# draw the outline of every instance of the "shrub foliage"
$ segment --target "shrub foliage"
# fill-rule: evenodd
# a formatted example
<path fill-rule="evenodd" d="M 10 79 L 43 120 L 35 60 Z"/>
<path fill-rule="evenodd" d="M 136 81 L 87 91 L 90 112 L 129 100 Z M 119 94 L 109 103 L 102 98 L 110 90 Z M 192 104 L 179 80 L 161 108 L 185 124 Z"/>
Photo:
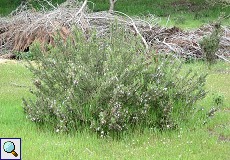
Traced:
<path fill-rule="evenodd" d="M 97 37 L 96 32 L 85 36 L 80 30 L 76 29 L 71 36 L 65 41 L 57 37 L 55 41 L 55 47 L 48 46 L 46 52 L 37 44 L 34 45 L 32 51 L 36 57 L 35 64 L 31 64 L 27 67 L 34 73 L 34 82 L 36 89 L 32 93 L 37 97 L 35 101 L 24 99 L 24 109 L 29 119 L 40 124 L 51 124 L 57 132 L 62 131 L 80 130 L 83 128 L 89 128 L 103 136 L 110 134 L 118 133 L 138 127 L 144 128 L 149 127 L 155 127 L 163 129 L 176 127 L 178 121 L 187 119 L 195 102 L 205 96 L 205 92 L 203 88 L 206 75 L 198 75 L 191 71 L 182 75 L 180 62 L 169 55 L 167 58 L 156 57 L 153 53 L 147 53 L 140 39 L 129 33 L 121 27 L 117 25 L 112 25 L 109 34 L 103 38 Z"/>
<path fill-rule="evenodd" d="M 209 36 L 205 37 L 200 41 L 200 45 L 203 51 L 205 60 L 210 64 L 210 65 L 215 63 L 217 58 L 216 54 L 217 50 L 218 52 L 219 46 L 221 35 L 221 25 L 219 22 L 214 25 L 214 31 Z"/>

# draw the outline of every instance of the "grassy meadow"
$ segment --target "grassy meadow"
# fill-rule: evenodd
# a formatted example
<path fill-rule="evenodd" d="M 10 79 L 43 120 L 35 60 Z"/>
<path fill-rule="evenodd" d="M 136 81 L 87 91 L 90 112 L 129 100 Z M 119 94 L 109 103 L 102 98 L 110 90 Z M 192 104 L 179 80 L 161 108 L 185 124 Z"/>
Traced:
<path fill-rule="evenodd" d="M 31 84 L 32 74 L 26 69 L 24 61 L 17 62 L 12 61 L 0 64 L 0 108 L 1 112 L 0 117 L 0 137 L 18 137 L 22 138 L 22 145 L 23 149 L 22 154 L 24 160 L 31 159 L 37 160 L 44 159 L 48 160 L 59 159 L 136 159 L 192 159 L 196 160 L 205 159 L 203 160 L 215 159 L 226 160 L 230 158 L 229 154 L 230 146 L 230 83 L 230 65 L 223 62 L 219 62 L 209 70 L 206 64 L 199 62 L 184 65 L 182 70 L 192 69 L 202 72 L 209 72 L 206 88 L 209 92 L 206 98 L 198 103 L 197 106 L 203 106 L 203 112 L 209 111 L 213 105 L 213 100 L 217 95 L 221 95 L 224 101 L 223 105 L 215 114 L 212 118 L 205 118 L 196 117 L 188 123 L 182 124 L 180 130 L 162 132 L 155 130 L 146 130 L 141 135 L 138 131 L 130 135 L 124 135 L 120 140 L 106 139 L 98 138 L 96 135 L 86 131 L 80 133 L 64 134 L 58 134 L 46 127 L 42 128 L 27 120 L 22 108 L 22 97 L 30 97 L 29 88 L 33 85 Z M 207 124 L 203 125 L 204 118 Z"/>

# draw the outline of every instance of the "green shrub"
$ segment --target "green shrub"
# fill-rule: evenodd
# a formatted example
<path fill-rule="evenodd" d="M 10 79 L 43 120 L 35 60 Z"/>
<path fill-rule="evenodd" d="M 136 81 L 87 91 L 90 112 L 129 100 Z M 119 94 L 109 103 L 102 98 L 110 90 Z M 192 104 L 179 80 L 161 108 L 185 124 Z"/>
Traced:
<path fill-rule="evenodd" d="M 215 27 L 214 30 L 211 35 L 208 36 L 203 38 L 200 42 L 200 45 L 203 51 L 205 60 L 210 64 L 214 64 L 215 63 L 217 58 L 216 53 L 218 51 L 219 47 L 220 39 L 221 27 L 220 23 L 216 23 L 214 27 Z"/>
<path fill-rule="evenodd" d="M 24 60 L 22 59 L 27 60 L 34 60 L 35 57 L 34 57 L 33 53 L 29 51 L 27 52 L 21 52 L 15 51 L 14 54 L 16 55 L 16 59 L 20 60 Z"/>
<path fill-rule="evenodd" d="M 214 104 L 215 107 L 219 107 L 223 106 L 224 102 L 224 96 L 220 94 L 214 94 L 213 100 Z"/>
<path fill-rule="evenodd" d="M 80 130 L 83 128 L 89 128 L 103 136 L 112 134 L 141 127 L 157 127 L 163 129 L 174 128 L 179 120 L 188 118 L 194 103 L 199 99 L 204 98 L 205 92 L 203 89 L 206 75 L 199 76 L 191 71 L 184 75 L 180 72 L 181 64 L 177 60 L 170 56 L 156 59 L 155 55 L 152 52 L 147 54 L 141 40 L 117 25 L 112 25 L 109 34 L 101 38 L 96 36 L 96 33 L 91 33 L 87 37 L 77 28 L 66 42 L 59 38 L 55 39 L 55 47 L 49 47 L 49 51 L 43 52 L 38 44 L 33 45 L 32 51 L 36 58 L 33 65 L 29 65 L 30 70 L 34 73 L 34 83 L 37 89 L 32 92 L 36 97 L 36 101 L 24 100 L 24 109 L 29 119 L 41 124 L 51 124 L 57 132 L 62 131 Z"/>

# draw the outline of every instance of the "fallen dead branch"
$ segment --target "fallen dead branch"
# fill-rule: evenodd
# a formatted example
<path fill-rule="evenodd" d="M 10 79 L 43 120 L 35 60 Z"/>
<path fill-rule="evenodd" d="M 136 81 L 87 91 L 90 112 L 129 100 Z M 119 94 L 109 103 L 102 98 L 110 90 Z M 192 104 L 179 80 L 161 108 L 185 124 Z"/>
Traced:
<path fill-rule="evenodd" d="M 131 26 L 132 25 L 134 29 L 136 34 L 141 37 L 142 40 L 145 46 L 147 51 L 149 50 L 149 46 L 146 41 L 145 38 L 144 39 L 141 33 L 140 33 L 136 25 L 134 20 L 129 16 L 128 15 L 118 11 L 115 11 L 113 12 L 121 14 L 129 18 L 131 22 Z"/>
<path fill-rule="evenodd" d="M 229 63 L 230 63 L 230 61 L 224 57 L 220 55 L 216 54 L 215 55 L 220 58 Z"/>

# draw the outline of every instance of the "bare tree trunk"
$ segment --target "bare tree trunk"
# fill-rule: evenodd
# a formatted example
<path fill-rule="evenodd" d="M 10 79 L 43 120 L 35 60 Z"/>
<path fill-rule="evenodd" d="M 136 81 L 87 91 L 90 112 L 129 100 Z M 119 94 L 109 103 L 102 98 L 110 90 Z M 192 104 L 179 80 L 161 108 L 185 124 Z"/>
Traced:
<path fill-rule="evenodd" d="M 111 14 L 114 10 L 114 7 L 117 0 L 110 0 L 110 6 L 109 11 Z"/>

